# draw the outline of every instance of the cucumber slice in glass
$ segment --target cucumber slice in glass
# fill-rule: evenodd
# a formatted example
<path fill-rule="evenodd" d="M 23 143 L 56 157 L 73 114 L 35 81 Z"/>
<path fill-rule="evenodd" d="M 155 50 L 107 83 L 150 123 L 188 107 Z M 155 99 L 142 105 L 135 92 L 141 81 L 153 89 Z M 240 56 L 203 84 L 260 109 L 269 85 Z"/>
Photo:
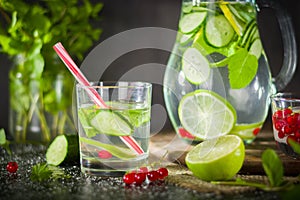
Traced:
<path fill-rule="evenodd" d="M 235 33 L 234 30 L 226 18 L 222 15 L 217 15 L 219 16 L 213 16 L 208 18 L 207 23 L 205 29 L 205 35 L 207 40 L 212 46 L 219 47 L 223 47 L 227 45 L 232 39 Z"/>
<path fill-rule="evenodd" d="M 99 110 L 99 111 L 90 122 L 93 127 L 101 133 L 116 136 L 128 136 L 132 134 L 133 132 L 133 127 L 124 117 L 119 114 L 112 111 L 113 110 L 109 110 L 101 109 L 103 110 Z"/>
<path fill-rule="evenodd" d="M 183 16 L 179 23 L 179 28 L 181 31 L 183 33 L 187 34 L 192 32 L 200 26 L 206 17 L 207 13 L 208 12 L 192 12 L 194 13 L 190 13 Z"/>

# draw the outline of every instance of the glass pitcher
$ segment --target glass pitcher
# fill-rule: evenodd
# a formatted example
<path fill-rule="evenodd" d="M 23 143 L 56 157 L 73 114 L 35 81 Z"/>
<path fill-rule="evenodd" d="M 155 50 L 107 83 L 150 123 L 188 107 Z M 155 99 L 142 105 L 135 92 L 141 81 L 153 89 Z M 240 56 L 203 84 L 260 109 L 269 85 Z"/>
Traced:
<path fill-rule="evenodd" d="M 259 8 L 254 0 L 184 0 L 182 4 L 181 15 L 179 22 L 177 38 L 167 65 L 164 78 L 164 98 L 171 123 L 180 137 L 187 140 L 200 141 L 227 134 L 235 134 L 241 137 L 245 143 L 251 143 L 259 132 L 267 116 L 269 107 L 269 97 L 278 90 L 282 90 L 292 78 L 296 67 L 297 53 L 294 33 L 289 16 L 272 1 L 261 1 L 260 6 L 273 8 L 276 12 L 282 36 L 284 51 L 283 65 L 278 75 L 274 78 L 272 77 L 267 58 L 262 45 L 257 24 L 257 12 Z"/>

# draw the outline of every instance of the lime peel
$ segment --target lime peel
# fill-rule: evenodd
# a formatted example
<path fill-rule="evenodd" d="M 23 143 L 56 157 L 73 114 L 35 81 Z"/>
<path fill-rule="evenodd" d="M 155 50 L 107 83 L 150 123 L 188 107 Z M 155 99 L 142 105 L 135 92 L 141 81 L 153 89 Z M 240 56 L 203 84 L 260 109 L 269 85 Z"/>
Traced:
<path fill-rule="evenodd" d="M 227 135 L 205 141 L 195 146 L 187 155 L 185 159 L 186 163 L 188 167 L 193 173 L 197 177 L 205 181 L 213 181 L 228 180 L 234 177 L 238 172 L 241 168 L 243 164 L 245 156 L 245 147 L 243 142 L 241 138 L 237 136 L 233 135 Z"/>

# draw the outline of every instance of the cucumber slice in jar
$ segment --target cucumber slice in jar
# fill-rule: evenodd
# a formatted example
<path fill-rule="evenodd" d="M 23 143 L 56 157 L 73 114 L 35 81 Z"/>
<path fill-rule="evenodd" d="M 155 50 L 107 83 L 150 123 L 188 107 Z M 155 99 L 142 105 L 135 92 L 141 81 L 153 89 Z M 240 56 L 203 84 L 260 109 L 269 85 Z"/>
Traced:
<path fill-rule="evenodd" d="M 128 136 L 132 134 L 133 132 L 133 127 L 124 117 L 119 114 L 109 110 L 101 109 L 97 114 L 90 122 L 93 127 L 101 133 L 116 136 Z"/>
<path fill-rule="evenodd" d="M 235 33 L 234 30 L 226 18 L 222 15 L 218 15 L 216 16 L 212 16 L 208 18 L 207 23 L 205 29 L 205 35 L 207 40 L 212 46 L 219 47 L 223 47 L 230 43 L 230 42 L 234 36 Z"/>
<path fill-rule="evenodd" d="M 182 62 L 182 70 L 184 74 L 186 79 L 191 83 L 196 85 L 201 83 L 207 80 L 210 74 L 210 66 L 208 61 L 205 56 L 204 56 L 200 53 L 198 49 L 191 47 L 186 49 L 187 50 L 183 53 Z"/>
<path fill-rule="evenodd" d="M 249 50 L 249 54 L 250 54 L 254 55 L 258 60 L 260 58 L 262 51 L 262 46 L 261 41 L 258 37 L 258 39 L 255 39 L 253 43 L 251 45 Z"/>
<path fill-rule="evenodd" d="M 206 17 L 207 13 L 208 12 L 194 12 L 192 13 L 191 13 L 184 15 L 183 16 L 179 23 L 179 28 L 181 32 L 187 34 L 192 32 L 200 26 Z"/>

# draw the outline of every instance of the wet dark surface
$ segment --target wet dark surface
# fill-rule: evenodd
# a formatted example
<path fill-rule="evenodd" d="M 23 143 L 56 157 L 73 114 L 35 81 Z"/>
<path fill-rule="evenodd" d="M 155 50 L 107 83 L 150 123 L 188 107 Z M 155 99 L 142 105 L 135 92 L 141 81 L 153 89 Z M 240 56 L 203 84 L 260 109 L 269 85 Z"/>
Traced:
<path fill-rule="evenodd" d="M 62 167 L 65 173 L 71 175 L 71 177 L 57 180 L 49 180 L 41 182 L 33 181 L 30 178 L 32 168 L 35 164 L 45 162 L 45 147 L 19 146 L 13 150 L 13 155 L 9 156 L 3 149 L 0 149 L 0 199 L 26 199 L 73 199 L 71 200 L 80 199 L 182 199 L 186 200 L 191 199 L 265 199 L 280 199 L 276 193 L 269 193 L 258 191 L 247 194 L 239 194 L 227 196 L 208 193 L 199 193 L 194 191 L 168 184 L 164 182 L 157 182 L 149 184 L 144 183 L 142 186 L 126 186 L 122 181 L 120 177 L 114 178 L 107 178 L 83 175 L 80 171 L 79 166 L 75 165 Z M 12 174 L 6 171 L 6 166 L 9 161 L 14 161 L 18 163 L 19 167 L 17 173 Z"/>

